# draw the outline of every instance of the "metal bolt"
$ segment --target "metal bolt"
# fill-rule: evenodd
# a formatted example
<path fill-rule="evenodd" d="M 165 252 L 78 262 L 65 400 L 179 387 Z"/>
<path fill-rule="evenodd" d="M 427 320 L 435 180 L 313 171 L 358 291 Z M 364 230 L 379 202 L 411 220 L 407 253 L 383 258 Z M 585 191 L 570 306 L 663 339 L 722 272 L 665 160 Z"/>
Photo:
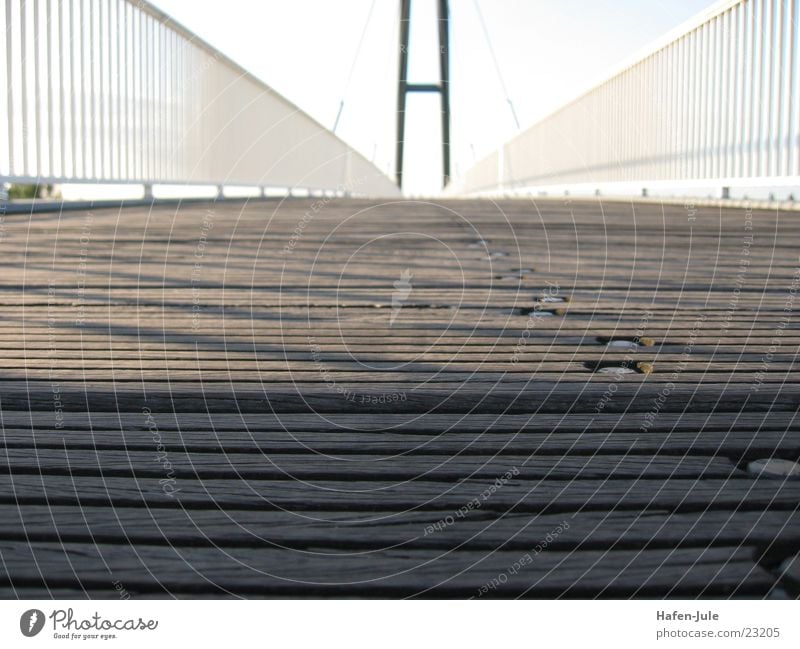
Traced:
<path fill-rule="evenodd" d="M 607 346 L 612 348 L 627 349 L 637 349 L 642 346 L 638 343 L 631 340 L 612 340 L 607 343 Z"/>
<path fill-rule="evenodd" d="M 800 553 L 784 560 L 779 566 L 778 570 L 780 579 L 798 583 L 800 583 Z"/>
<path fill-rule="evenodd" d="M 547 310 L 539 308 L 533 307 L 535 308 L 524 308 L 520 309 L 520 315 L 532 315 L 535 317 L 548 317 L 558 315 L 563 315 L 563 313 L 558 310 Z"/>
<path fill-rule="evenodd" d="M 766 458 L 752 461 L 748 463 L 747 468 L 748 472 L 756 477 L 773 478 L 790 478 L 795 479 L 800 478 L 800 464 L 794 461 L 775 458 Z"/>
<path fill-rule="evenodd" d="M 600 368 L 595 371 L 600 374 L 609 375 L 630 374 L 635 373 L 635 370 L 629 367 L 621 366 L 608 366 Z"/>

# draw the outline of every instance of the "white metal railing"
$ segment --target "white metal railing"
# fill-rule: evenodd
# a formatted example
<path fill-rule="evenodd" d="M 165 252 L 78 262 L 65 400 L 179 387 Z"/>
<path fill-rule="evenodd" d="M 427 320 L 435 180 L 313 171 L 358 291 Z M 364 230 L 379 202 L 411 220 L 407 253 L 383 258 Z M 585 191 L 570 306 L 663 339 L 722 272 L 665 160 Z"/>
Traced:
<path fill-rule="evenodd" d="M 0 181 L 26 182 L 181 183 L 341 190 L 376 195 L 397 194 L 396 186 L 379 169 L 294 105 L 147 2 L 137 0 L 6 0 L 0 6 L 3 65 L 0 69 L 0 167 Z"/>
<path fill-rule="evenodd" d="M 798 89 L 798 17 L 800 0 L 725 0 L 668 35 L 628 65 L 509 142 L 467 172 L 457 189 L 463 193 L 482 193 L 557 185 L 625 182 L 714 180 L 714 184 L 724 185 L 743 179 L 770 179 L 781 184 L 800 184 L 800 147 L 797 140 L 800 124 L 800 93 Z"/>

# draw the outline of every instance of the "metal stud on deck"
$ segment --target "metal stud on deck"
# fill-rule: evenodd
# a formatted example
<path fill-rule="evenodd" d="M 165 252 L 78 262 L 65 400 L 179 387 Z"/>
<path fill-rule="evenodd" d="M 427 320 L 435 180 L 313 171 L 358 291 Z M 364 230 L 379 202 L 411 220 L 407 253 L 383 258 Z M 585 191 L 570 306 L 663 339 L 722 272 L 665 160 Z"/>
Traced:
<path fill-rule="evenodd" d="M 596 339 L 598 343 L 603 344 L 610 348 L 632 350 L 638 349 L 644 347 L 650 347 L 655 345 L 655 341 L 650 338 L 636 336 L 632 337 L 618 336 L 598 336 Z"/>
<path fill-rule="evenodd" d="M 796 585 L 800 585 L 800 554 L 794 554 L 796 555 L 784 559 L 780 564 L 778 568 L 778 574 L 781 580 Z"/>
<path fill-rule="evenodd" d="M 653 364 L 646 362 L 633 362 L 626 360 L 624 361 L 591 361 L 585 363 L 585 367 L 595 373 L 606 375 L 617 376 L 631 374 L 650 374 L 653 370 Z"/>
<path fill-rule="evenodd" d="M 639 343 L 632 340 L 613 340 L 607 343 L 607 347 L 611 348 L 629 350 L 637 349 L 641 347 Z"/>
<path fill-rule="evenodd" d="M 605 366 L 607 367 L 602 367 L 596 370 L 596 373 L 600 374 L 609 375 L 632 374 L 637 372 L 632 368 L 624 366 Z"/>
<path fill-rule="evenodd" d="M 747 471 L 754 476 L 763 478 L 792 479 L 800 479 L 800 464 L 794 461 L 777 458 L 765 458 L 752 461 L 747 464 Z"/>

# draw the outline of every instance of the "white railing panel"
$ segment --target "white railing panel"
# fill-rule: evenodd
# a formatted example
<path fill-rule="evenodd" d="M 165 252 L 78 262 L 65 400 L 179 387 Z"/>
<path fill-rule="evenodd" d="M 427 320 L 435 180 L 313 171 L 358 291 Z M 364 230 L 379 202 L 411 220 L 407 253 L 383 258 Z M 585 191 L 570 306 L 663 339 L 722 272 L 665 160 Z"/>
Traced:
<path fill-rule="evenodd" d="M 723 0 L 698 18 L 670 34 L 647 52 L 596 86 L 506 143 L 502 148 L 470 169 L 454 188 L 463 193 L 493 192 L 555 185 L 630 182 L 707 180 L 721 183 L 752 179 L 796 180 L 800 171 L 800 107 L 798 25 L 800 0 Z"/>
<path fill-rule="evenodd" d="M 0 177 L 3 181 L 173 183 L 268 186 L 342 190 L 375 195 L 397 195 L 395 184 L 373 164 L 280 95 L 143 0 L 2 0 L 0 11 L 3 62 L 0 92 L 0 117 L 5 125 L 0 134 Z"/>

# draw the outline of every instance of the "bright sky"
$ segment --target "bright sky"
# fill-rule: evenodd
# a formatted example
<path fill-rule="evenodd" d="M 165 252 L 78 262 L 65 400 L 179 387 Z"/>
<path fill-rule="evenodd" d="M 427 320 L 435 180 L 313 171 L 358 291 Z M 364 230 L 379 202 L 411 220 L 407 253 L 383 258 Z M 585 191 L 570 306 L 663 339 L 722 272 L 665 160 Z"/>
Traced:
<path fill-rule="evenodd" d="M 346 103 L 336 133 L 387 172 L 393 174 L 399 9 L 399 0 L 185 0 L 152 0 L 156 5 L 332 129 L 342 98 Z M 506 86 L 523 130 L 572 98 L 615 66 L 666 32 L 712 4 L 712 0 L 478 0 Z M 516 128 L 479 21 L 474 0 L 451 0 L 452 150 L 454 176 L 460 173 L 515 134 Z M 439 107 L 437 95 L 410 95 L 409 99 L 405 169 L 406 193 L 436 194 L 440 185 Z M 437 82 L 435 0 L 413 0 L 409 76 L 411 82 Z M 347 85 L 366 16 L 370 15 L 363 44 Z"/>

